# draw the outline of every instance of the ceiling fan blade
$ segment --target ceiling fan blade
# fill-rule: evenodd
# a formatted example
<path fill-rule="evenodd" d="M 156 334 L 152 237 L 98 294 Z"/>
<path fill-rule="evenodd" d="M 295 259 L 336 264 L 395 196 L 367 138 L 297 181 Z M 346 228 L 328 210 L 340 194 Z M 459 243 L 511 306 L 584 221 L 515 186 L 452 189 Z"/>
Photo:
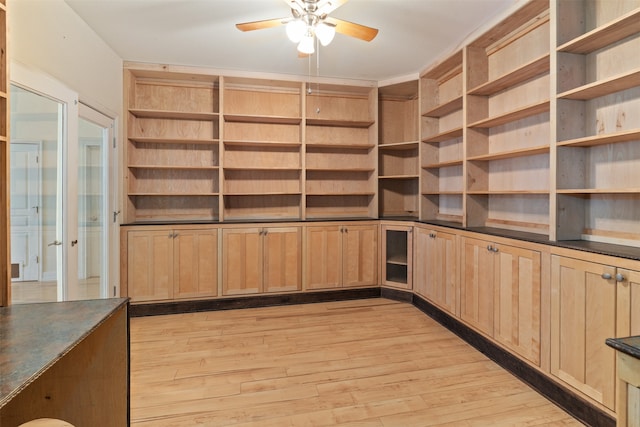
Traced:
<path fill-rule="evenodd" d="M 321 0 L 317 3 L 319 3 L 317 13 L 322 16 L 330 13 L 339 7 L 345 4 L 349 0 Z"/>
<path fill-rule="evenodd" d="M 354 23 L 338 19 L 337 18 L 327 17 L 324 21 L 328 23 L 336 26 L 336 32 L 360 39 L 366 41 L 370 41 L 374 39 L 378 33 L 378 29 L 373 28 L 359 24 Z"/>
<path fill-rule="evenodd" d="M 242 31 L 249 31 L 270 28 L 282 25 L 287 22 L 290 18 L 277 18 L 279 19 L 274 19 L 257 21 L 241 23 L 236 25 L 237 28 Z"/>

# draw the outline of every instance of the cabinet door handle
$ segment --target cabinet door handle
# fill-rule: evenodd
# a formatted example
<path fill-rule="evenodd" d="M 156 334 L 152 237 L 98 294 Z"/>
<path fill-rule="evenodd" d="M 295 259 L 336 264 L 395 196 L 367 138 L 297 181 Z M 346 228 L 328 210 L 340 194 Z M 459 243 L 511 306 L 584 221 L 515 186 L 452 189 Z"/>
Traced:
<path fill-rule="evenodd" d="M 432 238 L 436 238 L 436 234 L 434 233 L 429 233 L 429 237 Z"/>
<path fill-rule="evenodd" d="M 493 251 L 493 247 L 490 245 L 488 245 L 487 248 L 488 251 Z"/>
<path fill-rule="evenodd" d="M 493 247 L 492 250 L 494 253 L 498 253 L 499 252 L 499 248 L 497 247 Z"/>
<path fill-rule="evenodd" d="M 615 276 L 615 280 L 618 282 L 621 282 L 625 281 L 625 278 L 623 274 L 619 273 L 618 272 Z"/>
<path fill-rule="evenodd" d="M 601 276 L 602 278 L 606 280 L 610 280 L 612 277 L 613 276 L 609 273 L 603 273 Z"/>

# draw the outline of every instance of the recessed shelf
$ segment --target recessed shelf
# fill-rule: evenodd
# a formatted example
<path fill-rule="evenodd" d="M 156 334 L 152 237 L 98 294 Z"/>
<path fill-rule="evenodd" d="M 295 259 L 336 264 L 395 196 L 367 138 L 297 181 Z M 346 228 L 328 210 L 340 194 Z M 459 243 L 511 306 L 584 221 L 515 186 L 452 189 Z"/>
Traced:
<path fill-rule="evenodd" d="M 625 38 L 640 32 L 640 7 L 606 24 L 592 30 L 556 48 L 560 52 L 564 52 L 582 54 L 587 54 L 595 51 L 612 44 Z"/>
<path fill-rule="evenodd" d="M 129 112 L 138 118 L 174 119 L 179 120 L 217 120 L 219 116 L 219 113 L 207 112 L 193 112 L 177 111 L 163 110 L 141 109 L 129 109 Z"/>
<path fill-rule="evenodd" d="M 563 194 L 580 196 L 599 195 L 631 195 L 635 197 L 640 197 L 640 186 L 635 188 L 626 188 L 604 189 L 591 188 L 587 189 L 558 189 L 557 192 L 559 194 Z"/>
<path fill-rule="evenodd" d="M 129 196 L 162 196 L 189 197 L 213 196 L 218 196 L 219 194 L 218 192 L 212 193 L 195 193 L 183 192 L 179 193 L 171 192 L 161 192 L 153 193 L 145 192 L 141 193 L 137 192 L 135 193 L 128 193 Z"/>
<path fill-rule="evenodd" d="M 489 161 L 496 160 L 519 157 L 529 156 L 541 154 L 548 154 L 550 151 L 550 146 L 548 145 L 541 146 L 496 153 L 491 153 L 472 157 L 468 157 L 467 160 L 472 161 Z"/>
<path fill-rule="evenodd" d="M 294 196 L 303 194 L 301 192 L 281 191 L 262 191 L 258 192 L 225 192 L 223 196 L 263 196 L 284 195 L 290 195 Z"/>
<path fill-rule="evenodd" d="M 464 194 L 462 190 L 458 191 L 424 191 L 420 194 L 425 195 L 446 195 L 461 196 Z"/>
<path fill-rule="evenodd" d="M 421 115 L 427 117 L 432 117 L 437 118 L 445 116 L 455 111 L 462 109 L 463 103 L 463 96 L 458 96 L 443 104 L 437 106 L 428 110 Z"/>
<path fill-rule="evenodd" d="M 451 129 L 422 139 L 422 142 L 428 143 L 433 142 L 442 142 L 457 138 L 463 136 L 463 127 L 456 127 L 458 128 Z"/>
<path fill-rule="evenodd" d="M 588 100 L 604 96 L 635 87 L 640 85 L 640 69 L 635 69 L 628 72 L 605 79 L 601 80 L 566 91 L 558 95 L 558 98 L 578 100 Z"/>
<path fill-rule="evenodd" d="M 363 128 L 367 128 L 373 125 L 376 122 L 372 120 L 361 121 L 349 120 L 325 119 L 320 119 L 306 118 L 306 125 L 311 126 L 341 127 Z"/>
<path fill-rule="evenodd" d="M 168 144 L 193 144 L 214 145 L 219 143 L 219 139 L 201 139 L 179 138 L 166 138 L 144 137 L 129 137 L 129 140 L 138 143 Z"/>
<path fill-rule="evenodd" d="M 301 117 L 273 116 L 265 115 L 266 116 L 258 115 L 252 115 L 230 114 L 224 114 L 224 119 L 226 122 L 247 123 L 274 124 L 283 124 L 298 125 L 303 121 Z"/>
<path fill-rule="evenodd" d="M 276 172 L 283 171 L 293 171 L 293 172 L 303 170 L 299 167 L 289 167 L 267 166 L 262 167 L 258 166 L 224 166 L 222 169 L 232 171 L 272 171 Z"/>
<path fill-rule="evenodd" d="M 375 195 L 375 192 L 371 191 L 372 192 L 356 191 L 346 191 L 342 192 L 334 191 L 312 192 L 308 192 L 304 193 L 308 196 L 316 196 L 314 197 L 321 196 L 371 196 Z"/>
<path fill-rule="evenodd" d="M 550 193 L 549 190 L 486 190 L 488 191 L 482 190 L 478 190 L 474 191 L 467 191 L 467 195 L 485 195 L 489 196 L 494 195 L 546 195 Z"/>
<path fill-rule="evenodd" d="M 321 167 L 307 167 L 305 170 L 308 172 L 332 172 L 347 173 L 354 172 L 352 173 L 370 172 L 374 172 L 375 170 L 374 168 L 360 167 L 341 168 Z"/>
<path fill-rule="evenodd" d="M 411 141 L 407 142 L 401 142 L 393 143 L 381 144 L 378 146 L 380 150 L 409 150 L 414 149 L 418 147 L 418 141 Z"/>
<path fill-rule="evenodd" d="M 640 140 L 640 129 L 636 129 L 632 130 L 613 133 L 596 135 L 568 140 L 558 142 L 556 145 L 566 147 L 586 147 L 602 145 Z"/>
<path fill-rule="evenodd" d="M 529 62 L 514 70 L 491 81 L 485 83 L 469 91 L 469 95 L 491 95 L 512 87 L 524 82 L 534 77 L 549 73 L 550 57 L 549 53 L 542 56 Z"/>
<path fill-rule="evenodd" d="M 487 128 L 496 127 L 501 125 L 519 120 L 546 112 L 550 111 L 550 102 L 546 100 L 541 102 L 525 106 L 494 117 L 492 117 L 478 121 L 469 125 L 469 127 L 480 128 Z"/>

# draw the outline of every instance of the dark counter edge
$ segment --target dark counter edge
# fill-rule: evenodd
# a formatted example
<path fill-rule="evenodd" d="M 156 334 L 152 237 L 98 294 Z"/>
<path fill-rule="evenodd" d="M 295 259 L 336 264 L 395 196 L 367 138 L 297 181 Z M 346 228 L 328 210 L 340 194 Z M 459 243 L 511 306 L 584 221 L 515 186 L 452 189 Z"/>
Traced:
<path fill-rule="evenodd" d="M 222 221 L 166 221 L 123 223 L 120 227 L 137 226 L 197 225 L 271 224 L 288 223 L 345 222 L 380 221 L 395 221 L 408 222 L 483 234 L 498 237 L 507 238 L 562 248 L 640 261 L 640 248 L 638 247 L 579 240 L 571 240 L 551 241 L 545 235 L 487 227 L 463 227 L 457 223 L 445 221 L 425 221 L 410 217 L 393 217 L 371 218 L 316 218 L 303 220 L 295 219 L 240 220 Z"/>
<path fill-rule="evenodd" d="M 634 345 L 631 345 L 626 342 L 629 338 L 637 338 L 635 337 L 627 337 L 625 338 L 607 338 L 605 342 L 609 346 L 627 355 L 640 359 L 640 348 Z"/>
<path fill-rule="evenodd" d="M 237 309 L 351 300 L 377 298 L 383 298 L 411 304 L 455 334 L 476 349 L 527 384 L 545 397 L 582 422 L 588 425 L 606 427 L 616 427 L 616 420 L 568 389 L 556 383 L 535 369 L 465 325 L 450 315 L 410 291 L 379 287 L 291 294 L 278 294 L 261 296 L 243 297 L 163 303 L 133 304 L 129 306 L 130 317 L 135 317 Z"/>

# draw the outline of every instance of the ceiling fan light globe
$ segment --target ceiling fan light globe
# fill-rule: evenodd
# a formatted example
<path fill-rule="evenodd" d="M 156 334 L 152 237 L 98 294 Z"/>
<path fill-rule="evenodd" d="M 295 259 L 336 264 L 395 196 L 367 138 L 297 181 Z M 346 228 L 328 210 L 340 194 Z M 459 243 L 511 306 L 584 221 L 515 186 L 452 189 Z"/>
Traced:
<path fill-rule="evenodd" d="M 288 22 L 286 26 L 286 33 L 288 38 L 294 43 L 298 43 L 302 40 L 305 35 L 306 29 L 306 24 L 301 20 L 297 19 Z"/>
<path fill-rule="evenodd" d="M 327 24 L 321 21 L 315 28 L 315 34 L 318 39 L 323 46 L 328 46 L 334 38 L 336 32 L 335 27 Z"/>
<path fill-rule="evenodd" d="M 315 41 L 313 35 L 308 33 L 308 34 L 303 37 L 299 44 L 297 48 L 299 52 L 310 55 L 314 53 L 315 51 L 314 43 Z"/>

